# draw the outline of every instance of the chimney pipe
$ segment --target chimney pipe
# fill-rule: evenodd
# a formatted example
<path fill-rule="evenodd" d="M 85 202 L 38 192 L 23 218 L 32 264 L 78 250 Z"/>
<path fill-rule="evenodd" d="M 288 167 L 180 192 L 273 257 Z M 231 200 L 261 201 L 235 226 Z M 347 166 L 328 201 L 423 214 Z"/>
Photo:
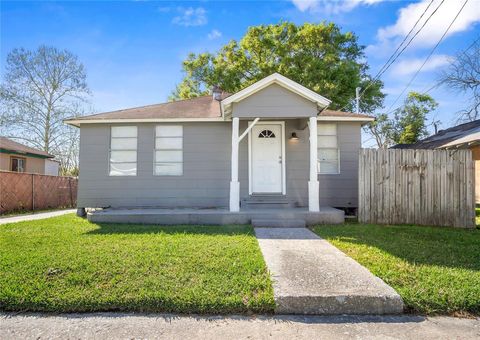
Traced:
<path fill-rule="evenodd" d="M 221 89 L 218 85 L 214 85 L 212 89 L 212 95 L 214 100 L 221 101 L 221 96 L 223 91 Z"/>

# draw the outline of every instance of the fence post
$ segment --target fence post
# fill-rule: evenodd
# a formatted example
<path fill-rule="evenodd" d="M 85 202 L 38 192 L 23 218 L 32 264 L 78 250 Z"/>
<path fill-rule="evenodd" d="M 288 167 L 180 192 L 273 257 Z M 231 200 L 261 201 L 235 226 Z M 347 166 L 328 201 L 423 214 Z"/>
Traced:
<path fill-rule="evenodd" d="M 31 180 L 32 184 L 31 183 L 32 190 L 32 210 L 34 213 L 35 209 L 35 195 L 34 178 L 34 174 L 30 175 L 32 176 L 32 182 Z"/>
<path fill-rule="evenodd" d="M 68 177 L 69 188 L 70 200 L 70 207 L 73 207 L 73 203 L 72 190 L 71 181 L 71 177 Z"/>

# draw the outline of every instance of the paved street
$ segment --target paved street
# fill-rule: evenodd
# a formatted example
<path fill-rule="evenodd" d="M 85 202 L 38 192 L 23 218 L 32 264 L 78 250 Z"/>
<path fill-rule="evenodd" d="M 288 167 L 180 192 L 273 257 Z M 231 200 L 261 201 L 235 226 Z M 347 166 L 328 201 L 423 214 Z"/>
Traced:
<path fill-rule="evenodd" d="M 337 340 L 354 338 L 363 339 L 480 339 L 480 320 L 443 317 L 434 317 L 426 319 L 418 316 L 292 316 L 259 316 L 255 317 L 235 316 L 183 316 L 168 314 L 157 314 L 143 315 L 107 313 L 99 314 L 73 314 L 56 316 L 0 314 L 0 339 L 134 339 L 154 339 L 158 338 L 175 339 L 333 339 Z"/>

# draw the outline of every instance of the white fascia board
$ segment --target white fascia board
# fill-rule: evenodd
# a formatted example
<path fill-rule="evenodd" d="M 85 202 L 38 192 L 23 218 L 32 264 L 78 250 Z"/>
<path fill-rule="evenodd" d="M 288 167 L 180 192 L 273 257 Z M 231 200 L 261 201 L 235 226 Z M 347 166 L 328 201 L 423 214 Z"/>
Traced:
<path fill-rule="evenodd" d="M 234 102 L 237 102 L 257 92 L 274 83 L 279 85 L 309 100 L 317 103 L 323 107 L 327 107 L 331 102 L 330 100 L 305 87 L 294 81 L 275 72 L 274 74 L 270 75 L 240 91 L 228 97 L 221 101 L 222 109 L 230 105 Z"/>
<path fill-rule="evenodd" d="M 441 148 L 445 148 L 454 147 L 458 145 L 469 144 L 467 143 L 475 142 L 480 140 L 480 132 L 473 132 L 475 133 L 470 133 L 467 135 L 447 143 L 439 147 Z"/>
<path fill-rule="evenodd" d="M 225 120 L 221 117 L 217 118 L 156 118 L 141 119 L 143 118 L 135 119 L 77 119 L 65 120 L 64 123 L 70 125 L 79 127 L 82 124 L 111 124 L 134 123 L 166 123 L 170 122 L 174 123 L 181 122 L 225 122 Z"/>
<path fill-rule="evenodd" d="M 370 122 L 375 120 L 375 118 L 371 117 L 347 117 L 329 116 L 318 116 L 317 119 L 317 121 L 342 121 L 361 122 Z"/>

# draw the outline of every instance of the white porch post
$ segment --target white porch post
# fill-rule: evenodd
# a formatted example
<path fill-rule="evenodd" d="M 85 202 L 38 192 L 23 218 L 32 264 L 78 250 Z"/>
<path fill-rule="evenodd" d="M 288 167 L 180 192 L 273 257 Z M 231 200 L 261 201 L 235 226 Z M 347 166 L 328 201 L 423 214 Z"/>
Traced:
<path fill-rule="evenodd" d="M 317 172 L 317 117 L 309 117 L 309 129 L 310 151 L 310 172 L 308 186 L 309 211 L 315 212 L 319 212 L 319 184 Z"/>
<path fill-rule="evenodd" d="M 229 207 L 231 212 L 238 212 L 240 209 L 239 200 L 240 196 L 239 193 L 240 185 L 238 179 L 238 162 L 239 140 L 239 118 L 235 116 L 232 120 L 232 140 L 231 163 L 231 171 L 230 194 L 230 198 Z"/>

